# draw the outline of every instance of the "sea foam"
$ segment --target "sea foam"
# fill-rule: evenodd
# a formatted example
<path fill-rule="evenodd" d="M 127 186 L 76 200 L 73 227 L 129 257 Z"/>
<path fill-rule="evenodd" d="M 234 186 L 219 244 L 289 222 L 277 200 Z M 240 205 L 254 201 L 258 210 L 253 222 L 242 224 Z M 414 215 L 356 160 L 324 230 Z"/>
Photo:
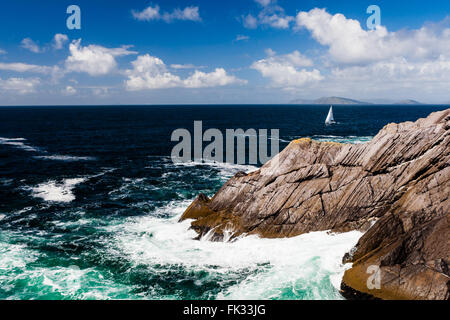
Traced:
<path fill-rule="evenodd" d="M 369 142 L 373 139 L 373 136 L 344 136 L 322 135 L 316 135 L 311 137 L 314 140 L 321 142 L 333 142 L 351 144 L 363 144 Z"/>
<path fill-rule="evenodd" d="M 79 300 L 84 299 L 120 299 L 125 296 L 139 299 L 129 293 L 133 289 L 128 286 L 113 282 L 111 279 L 107 279 L 100 271 L 93 268 L 86 268 L 82 269 L 75 265 L 63 266 L 54 265 L 50 266 L 46 266 L 36 262 L 41 258 L 46 257 L 37 250 L 30 248 L 26 245 L 11 244 L 7 236 L 18 237 L 14 234 L 8 234 L 2 233 L 0 237 L 0 293 L 13 300 L 26 300 L 39 298 L 44 299 L 75 299 Z"/>
<path fill-rule="evenodd" d="M 25 143 L 26 139 L 24 138 L 8 138 L 0 137 L 0 144 L 12 146 L 17 148 L 20 149 L 31 152 L 35 152 L 39 151 L 39 149 L 35 147 L 30 146 Z"/>
<path fill-rule="evenodd" d="M 191 273 L 205 274 L 224 283 L 230 282 L 236 275 L 241 275 L 242 280 L 231 286 L 223 286 L 218 294 L 211 298 L 222 299 L 341 299 L 339 288 L 344 271 L 350 266 L 341 264 L 342 256 L 354 246 L 362 234 L 356 231 L 342 234 L 330 234 L 326 232 L 317 232 L 286 239 L 263 239 L 253 235 L 241 238 L 232 242 L 214 242 L 193 240 L 197 234 L 189 229 L 191 221 L 177 222 L 190 201 L 173 202 L 162 210 L 173 213 L 170 219 L 149 216 L 130 219 L 122 224 L 108 227 L 108 231 L 115 235 L 114 240 L 107 244 L 111 254 L 121 255 L 135 266 L 145 265 L 151 269 L 155 266 L 164 266 L 169 269 L 175 266 L 181 266 Z M 198 279 L 195 284 L 201 287 L 205 279 Z M 153 298 L 169 298 L 163 296 Z"/>
<path fill-rule="evenodd" d="M 75 200 L 75 196 L 72 191 L 76 185 L 86 181 L 86 178 L 74 178 L 70 179 L 66 179 L 59 183 L 55 181 L 51 181 L 44 183 L 40 184 L 32 189 L 33 195 L 34 197 L 41 198 L 46 201 L 57 202 L 70 202 Z"/>
<path fill-rule="evenodd" d="M 90 157 L 86 156 L 84 157 L 80 156 L 60 155 L 43 155 L 39 156 L 34 156 L 33 158 L 40 160 L 47 160 L 64 161 L 68 162 L 83 161 L 94 161 L 97 159 L 94 157 Z"/>
<path fill-rule="evenodd" d="M 217 162 L 207 161 L 202 162 L 198 161 L 191 161 L 184 163 L 176 163 L 173 165 L 178 166 L 192 167 L 199 166 L 208 166 L 214 168 L 219 171 L 219 174 L 226 178 L 230 178 L 235 174 L 240 171 L 248 173 L 252 172 L 258 169 L 258 167 L 251 165 L 243 165 L 228 163 Z"/>

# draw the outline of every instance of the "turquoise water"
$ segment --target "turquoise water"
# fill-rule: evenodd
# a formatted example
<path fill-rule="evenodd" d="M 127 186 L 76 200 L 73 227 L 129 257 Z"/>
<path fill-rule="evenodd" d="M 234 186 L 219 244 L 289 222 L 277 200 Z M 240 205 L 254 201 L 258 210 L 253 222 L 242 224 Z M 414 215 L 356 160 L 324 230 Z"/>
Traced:
<path fill-rule="evenodd" d="M 24 232 L 9 230 L 0 234 L 0 298 L 5 299 L 331 299 L 341 299 L 338 291 L 341 276 L 345 268 L 340 262 L 342 257 L 357 241 L 360 236 L 358 232 L 336 235 L 329 235 L 323 232 L 306 235 L 290 239 L 260 239 L 254 236 L 244 238 L 232 243 L 211 242 L 207 239 L 193 240 L 196 235 L 189 227 L 189 221 L 178 223 L 180 215 L 190 203 L 190 199 L 181 199 L 168 202 L 153 210 L 152 214 L 135 217 L 94 217 L 81 210 L 71 210 L 58 219 L 54 219 L 46 225 L 46 230 Z M 153 188 L 144 178 L 123 179 L 123 186 L 108 193 L 112 199 L 124 199 L 138 193 L 150 193 Z M 208 167 L 209 178 L 216 178 L 217 187 L 235 172 L 249 167 Z M 73 202 L 72 196 L 58 192 L 49 187 L 47 197 L 53 198 L 48 205 L 55 205 L 58 197 L 67 204 Z M 192 177 L 205 178 L 205 165 L 191 165 L 178 169 L 189 173 Z M 26 216 L 30 223 L 39 216 Z M 8 215 L 22 215 L 26 212 L 20 211 Z M 149 205 L 144 201 L 137 206 Z M 86 177 L 79 184 L 90 180 Z M 168 171 L 167 180 L 173 174 Z M 178 176 L 175 169 L 173 175 Z"/>
<path fill-rule="evenodd" d="M 388 122 L 410 120 L 427 115 L 433 108 L 394 109 L 387 107 L 335 107 L 335 115 L 340 124 L 325 128 L 323 121 L 329 108 L 284 106 L 245 107 L 188 107 L 126 107 L 0 108 L 2 123 L 0 130 L 0 299 L 342 299 L 338 291 L 342 275 L 347 266 L 341 264 L 342 256 L 354 246 L 362 234 L 356 232 L 334 235 L 323 232 L 304 235 L 290 239 L 260 239 L 254 236 L 242 238 L 234 242 L 214 243 L 207 239 L 193 240 L 196 235 L 189 227 L 189 221 L 178 223 L 181 214 L 200 191 L 211 197 L 226 180 L 239 171 L 251 171 L 258 168 L 250 166 L 191 164 L 174 165 L 169 157 L 171 149 L 170 134 L 176 128 L 192 128 L 193 120 L 204 119 L 204 127 L 231 128 L 280 128 L 280 147 L 299 137 L 312 137 L 317 140 L 359 143 L 367 142 Z"/>

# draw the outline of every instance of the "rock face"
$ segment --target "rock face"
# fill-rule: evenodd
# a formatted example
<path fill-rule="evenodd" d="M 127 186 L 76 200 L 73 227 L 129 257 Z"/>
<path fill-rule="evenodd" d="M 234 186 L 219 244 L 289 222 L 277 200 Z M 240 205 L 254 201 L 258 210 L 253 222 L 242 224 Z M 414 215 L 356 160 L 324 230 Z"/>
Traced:
<path fill-rule="evenodd" d="M 307 232 L 330 230 L 337 232 L 356 230 L 367 231 L 352 252 L 344 256 L 344 262 L 353 262 L 353 267 L 345 273 L 342 286 L 344 295 L 348 297 L 373 297 L 387 299 L 448 299 L 450 286 L 448 265 L 450 248 L 449 242 L 450 176 L 450 108 L 413 123 L 390 124 L 384 127 L 371 142 L 361 145 L 349 145 L 333 143 L 319 143 L 306 138 L 291 142 L 288 147 L 259 170 L 249 174 L 239 173 L 225 184 L 211 200 L 201 194 L 183 214 L 182 219 L 194 219 L 191 226 L 201 236 L 208 233 L 216 240 L 221 240 L 227 232 L 235 236 L 246 234 L 257 234 L 263 237 L 293 237 Z M 380 289 L 369 289 L 367 283 L 371 274 L 366 272 L 370 266 L 379 267 Z"/>

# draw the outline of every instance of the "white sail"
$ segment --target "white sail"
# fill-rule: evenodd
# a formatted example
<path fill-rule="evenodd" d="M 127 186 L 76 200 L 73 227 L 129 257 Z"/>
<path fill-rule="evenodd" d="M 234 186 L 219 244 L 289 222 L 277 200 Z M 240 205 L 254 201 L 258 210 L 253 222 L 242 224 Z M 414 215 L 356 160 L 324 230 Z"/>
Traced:
<path fill-rule="evenodd" d="M 334 124 L 335 122 L 333 113 L 333 109 L 331 105 L 330 108 L 330 109 L 327 117 L 325 121 L 326 124 Z"/>

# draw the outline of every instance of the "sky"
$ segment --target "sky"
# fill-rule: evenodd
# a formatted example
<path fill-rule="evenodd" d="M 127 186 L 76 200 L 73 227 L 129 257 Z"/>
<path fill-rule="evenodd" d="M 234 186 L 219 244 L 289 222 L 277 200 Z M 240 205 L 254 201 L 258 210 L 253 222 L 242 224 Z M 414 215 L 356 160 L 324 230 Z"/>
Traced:
<path fill-rule="evenodd" d="M 326 96 L 337 96 L 373 102 L 384 102 L 411 99 L 426 103 L 450 104 L 450 0 L 421 1 L 417 0 L 347 0 L 343 1 L 307 0 L 154 0 L 150 1 L 72 0 L 3 0 L 0 4 L 0 105 L 47 105 L 186 104 L 257 104 L 286 103 L 295 99 L 314 99 Z M 66 11 L 71 4 L 80 7 L 80 29 L 69 29 L 67 23 L 72 14 Z M 366 11 L 371 4 L 380 8 L 380 24 L 375 27 L 366 21 L 373 15 Z"/>

